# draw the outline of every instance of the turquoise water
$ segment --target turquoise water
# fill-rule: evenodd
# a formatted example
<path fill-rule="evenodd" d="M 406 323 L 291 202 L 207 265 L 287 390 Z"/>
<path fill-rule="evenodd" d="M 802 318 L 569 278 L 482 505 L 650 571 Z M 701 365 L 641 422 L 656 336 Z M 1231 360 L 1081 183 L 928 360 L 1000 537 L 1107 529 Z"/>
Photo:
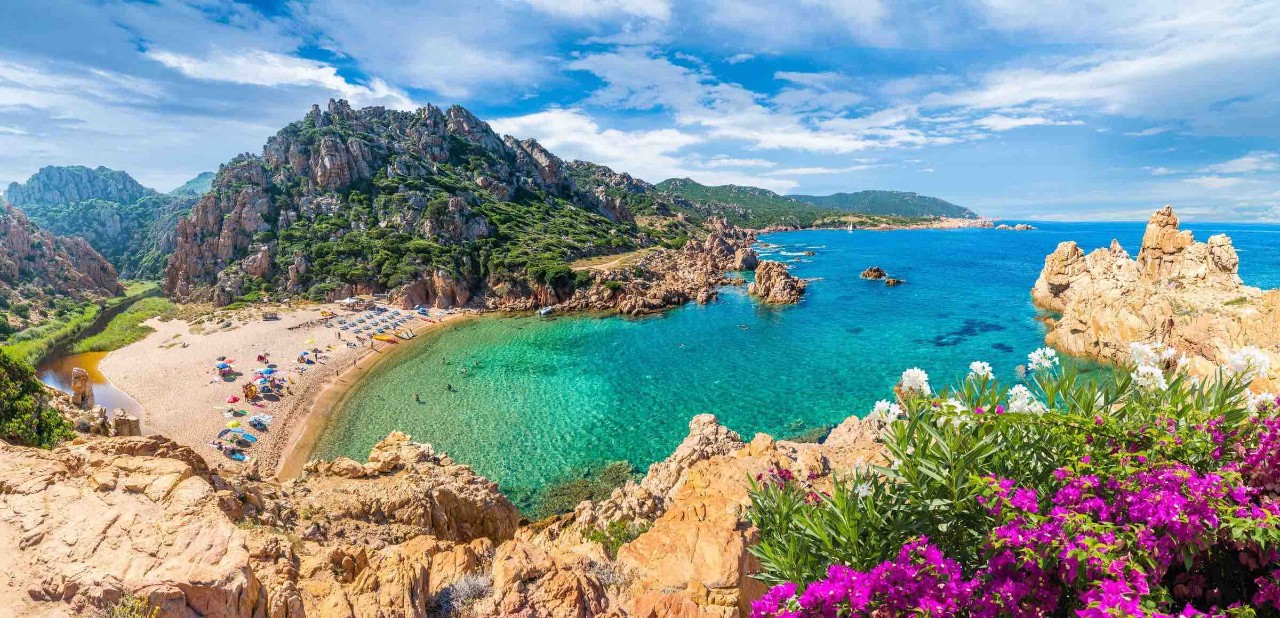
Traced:
<path fill-rule="evenodd" d="M 1039 231 L 949 230 L 874 232 L 808 231 L 767 235 L 760 240 L 781 246 L 761 251 L 768 259 L 789 260 L 796 275 L 816 278 L 801 304 L 785 307 L 763 307 L 738 288 L 723 288 L 718 302 L 707 306 L 690 305 L 645 320 L 616 317 L 482 318 L 417 341 L 396 363 L 386 363 L 350 394 L 316 447 L 319 455 L 364 458 L 375 441 L 397 429 L 437 446 L 519 496 L 601 461 L 625 460 L 643 468 L 669 454 L 685 435 L 690 417 L 708 411 L 746 437 L 760 431 L 783 437 L 865 413 L 877 399 L 888 398 L 900 372 L 915 365 L 926 369 L 936 385 L 962 378 L 972 360 L 986 360 L 1009 379 L 1030 350 L 1042 345 L 1043 331 L 1028 295 L 1046 256 L 1061 240 L 1075 239 L 1088 251 L 1117 239 L 1135 254 L 1144 228 L 1140 223 L 1041 224 Z M 1262 287 L 1280 287 L 1280 226 L 1190 224 L 1199 240 L 1217 232 L 1229 232 L 1240 252 L 1244 281 Z M 908 283 L 894 288 L 858 279 L 860 271 L 875 264 Z"/>

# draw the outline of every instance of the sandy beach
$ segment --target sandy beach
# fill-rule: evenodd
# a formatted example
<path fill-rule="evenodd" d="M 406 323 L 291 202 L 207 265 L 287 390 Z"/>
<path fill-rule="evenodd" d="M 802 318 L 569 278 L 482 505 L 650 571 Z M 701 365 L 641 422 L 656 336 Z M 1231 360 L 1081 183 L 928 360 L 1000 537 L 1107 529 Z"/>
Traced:
<path fill-rule="evenodd" d="M 98 366 L 104 376 L 139 402 L 144 433 L 164 435 L 195 449 L 215 465 L 240 465 L 207 446 L 230 419 L 223 415 L 230 408 L 274 416 L 268 432 L 256 432 L 260 441 L 245 451 L 266 475 L 289 463 L 287 473 L 297 474 L 328 419 L 329 408 L 388 352 L 416 344 L 418 340 L 349 347 L 354 335 L 323 324 L 322 309 L 345 316 L 351 314 L 332 305 L 279 310 L 279 320 L 263 321 L 258 310 L 247 310 L 229 319 L 193 324 L 180 320 L 147 322 L 157 330 L 142 340 L 107 355 Z M 255 359 L 263 353 L 289 381 L 289 392 L 276 400 L 262 400 L 257 406 L 241 401 L 230 405 L 227 398 L 241 395 L 241 384 L 252 378 L 253 369 L 264 366 Z M 459 312 L 430 323 L 415 317 L 404 325 L 420 333 L 466 316 Z M 234 368 L 245 375 L 229 382 L 220 377 L 214 367 L 220 357 L 232 359 Z M 306 365 L 297 362 L 300 351 L 320 349 L 319 361 Z"/>

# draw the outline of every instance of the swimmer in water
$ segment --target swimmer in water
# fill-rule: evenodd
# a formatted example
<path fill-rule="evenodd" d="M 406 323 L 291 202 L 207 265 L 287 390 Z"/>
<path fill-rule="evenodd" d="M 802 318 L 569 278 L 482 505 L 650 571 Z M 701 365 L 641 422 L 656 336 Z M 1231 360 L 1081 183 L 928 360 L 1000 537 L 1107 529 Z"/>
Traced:
<path fill-rule="evenodd" d="M 421 397 L 420 393 L 415 393 L 415 401 L 420 404 L 423 403 Z"/>

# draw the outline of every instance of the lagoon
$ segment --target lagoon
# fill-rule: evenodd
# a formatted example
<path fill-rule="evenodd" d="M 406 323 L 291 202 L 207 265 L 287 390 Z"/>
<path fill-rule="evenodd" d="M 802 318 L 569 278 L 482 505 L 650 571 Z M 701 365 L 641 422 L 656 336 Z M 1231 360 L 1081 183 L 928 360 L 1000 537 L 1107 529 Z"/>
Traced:
<path fill-rule="evenodd" d="M 723 288 L 718 302 L 704 306 L 690 304 L 656 317 L 633 319 L 614 316 L 486 317 L 435 332 L 372 372 L 338 404 L 313 456 L 349 456 L 362 461 L 373 444 L 394 429 L 431 444 L 494 480 L 524 508 L 541 487 L 607 461 L 625 460 L 642 469 L 668 455 L 686 434 L 690 417 L 707 411 L 747 438 L 759 431 L 783 438 L 837 423 L 850 415 L 864 415 L 878 399 L 888 398 L 900 372 L 915 365 L 927 370 L 936 386 L 962 378 L 971 360 L 989 361 L 1002 378 L 1012 380 L 1029 351 L 1043 344 L 1043 330 L 1028 294 L 1047 256 L 1062 240 L 1077 240 L 1086 251 L 1109 245 L 1112 237 L 1136 255 L 1145 223 L 1036 223 L 1038 230 L 798 231 L 761 236 L 762 258 L 788 262 L 796 275 L 814 278 L 804 300 L 796 306 L 768 307 L 747 296 L 744 288 Z M 1280 226 L 1183 223 L 1200 241 L 1215 233 L 1229 233 L 1240 253 L 1242 277 L 1250 286 L 1280 287 Z M 908 283 L 897 288 L 859 279 L 860 271 L 875 264 Z"/>

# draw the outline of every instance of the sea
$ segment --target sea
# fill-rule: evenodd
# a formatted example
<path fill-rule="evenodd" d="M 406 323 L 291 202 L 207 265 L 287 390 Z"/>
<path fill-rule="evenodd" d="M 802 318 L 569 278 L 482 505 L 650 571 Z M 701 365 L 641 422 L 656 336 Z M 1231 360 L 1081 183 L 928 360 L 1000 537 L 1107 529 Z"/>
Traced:
<path fill-rule="evenodd" d="M 797 276 L 813 279 L 802 302 L 792 306 L 765 306 L 747 295 L 744 287 L 723 287 L 716 302 L 702 306 L 690 304 L 657 316 L 636 319 L 616 316 L 483 317 L 426 336 L 391 362 L 380 364 L 334 411 L 313 455 L 329 458 L 341 455 L 363 460 L 376 442 L 394 430 L 403 431 L 495 481 L 524 508 L 531 507 L 542 487 L 582 476 L 608 462 L 627 461 L 641 471 L 669 454 L 688 433 L 688 422 L 695 414 L 710 413 L 746 439 L 761 431 L 780 438 L 818 432 L 852 415 L 865 415 L 878 399 L 892 399 L 891 389 L 905 368 L 922 367 L 936 387 L 962 380 L 971 361 L 989 361 L 1001 378 L 1012 380 L 1029 352 L 1043 345 L 1044 327 L 1028 295 L 1047 256 L 1061 241 L 1076 240 L 1087 252 L 1118 239 L 1131 254 L 1137 254 L 1145 223 L 1036 223 L 1034 232 L 982 229 L 873 231 L 815 230 L 761 235 L 761 259 L 784 261 Z M 1239 253 L 1244 282 L 1264 288 L 1280 287 L 1280 225 L 1184 223 L 1200 241 L 1215 233 L 1230 234 Z M 858 278 L 863 269 L 874 265 L 907 282 L 897 288 Z"/>

